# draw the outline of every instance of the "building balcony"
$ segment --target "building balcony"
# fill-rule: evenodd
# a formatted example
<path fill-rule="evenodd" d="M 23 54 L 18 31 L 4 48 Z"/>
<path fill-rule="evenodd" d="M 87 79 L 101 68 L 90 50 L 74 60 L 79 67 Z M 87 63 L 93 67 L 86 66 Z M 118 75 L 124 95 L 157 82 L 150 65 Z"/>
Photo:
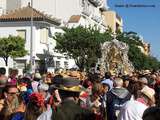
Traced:
<path fill-rule="evenodd" d="M 89 0 L 93 5 L 97 7 L 97 6 L 101 6 L 103 2 L 103 0 Z"/>
<path fill-rule="evenodd" d="M 83 8 L 82 13 L 85 15 L 90 16 L 91 14 L 91 10 L 90 12 L 87 8 Z"/>
<path fill-rule="evenodd" d="M 92 18 L 93 20 L 99 23 L 100 23 L 102 19 L 101 18 L 101 17 L 93 15 Z"/>

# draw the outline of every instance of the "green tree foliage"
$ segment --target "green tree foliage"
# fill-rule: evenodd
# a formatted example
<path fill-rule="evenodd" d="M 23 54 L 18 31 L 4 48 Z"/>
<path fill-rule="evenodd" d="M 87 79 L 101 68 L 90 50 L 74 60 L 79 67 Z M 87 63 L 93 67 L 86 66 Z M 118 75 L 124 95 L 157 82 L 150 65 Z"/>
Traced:
<path fill-rule="evenodd" d="M 135 68 L 135 69 L 140 70 L 148 69 L 152 70 L 156 70 L 160 68 L 160 63 L 156 58 L 149 55 L 150 56 L 147 56 L 141 52 L 141 50 L 137 47 L 139 46 L 143 46 L 143 44 L 138 35 L 136 34 L 138 33 L 132 32 L 122 32 L 124 33 L 118 32 L 117 35 L 117 40 L 122 41 L 129 45 L 129 51 L 128 53 L 129 59 L 133 64 Z"/>
<path fill-rule="evenodd" d="M 6 67 L 7 65 L 8 67 L 8 58 L 11 57 L 11 58 L 22 57 L 26 55 L 27 53 L 27 51 L 25 49 L 25 40 L 18 36 L 19 37 L 14 36 L 10 36 L 6 38 L 4 37 L 5 38 L 0 38 L 0 57 L 2 57 L 4 59 Z"/>
<path fill-rule="evenodd" d="M 84 70 L 84 68 L 88 69 L 92 63 L 96 63 L 99 57 L 100 59 L 101 55 L 101 51 L 100 46 L 103 42 L 112 40 L 111 31 L 112 30 L 107 30 L 106 32 L 102 33 L 100 33 L 100 31 L 98 29 L 89 27 L 89 28 L 79 26 L 76 28 L 63 28 L 64 33 L 56 33 L 54 38 L 57 42 L 56 50 L 57 48 L 61 53 L 65 53 L 75 60 L 76 64 L 79 68 L 80 70 Z"/>
<path fill-rule="evenodd" d="M 142 40 L 141 42 L 139 35 L 138 37 L 137 33 L 133 32 L 122 32 L 124 33 L 118 32 L 117 35 L 117 40 L 127 43 L 130 47 L 130 45 L 138 46 L 142 46 L 143 45 Z"/>

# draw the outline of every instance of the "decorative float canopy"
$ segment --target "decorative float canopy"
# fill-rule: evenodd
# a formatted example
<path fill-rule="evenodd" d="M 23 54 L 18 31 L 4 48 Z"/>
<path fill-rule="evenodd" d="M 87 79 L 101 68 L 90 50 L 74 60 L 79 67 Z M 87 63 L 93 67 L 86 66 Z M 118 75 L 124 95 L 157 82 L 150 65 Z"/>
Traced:
<path fill-rule="evenodd" d="M 122 74 L 129 74 L 133 72 L 134 70 L 134 68 L 131 62 L 129 61 L 128 56 L 128 52 L 129 48 L 128 45 L 115 39 L 109 42 L 108 41 L 102 44 L 104 45 L 101 46 L 102 56 L 101 61 L 101 65 L 103 66 L 105 71 L 107 71 L 111 72 L 112 75 L 117 75 L 121 73 Z"/>

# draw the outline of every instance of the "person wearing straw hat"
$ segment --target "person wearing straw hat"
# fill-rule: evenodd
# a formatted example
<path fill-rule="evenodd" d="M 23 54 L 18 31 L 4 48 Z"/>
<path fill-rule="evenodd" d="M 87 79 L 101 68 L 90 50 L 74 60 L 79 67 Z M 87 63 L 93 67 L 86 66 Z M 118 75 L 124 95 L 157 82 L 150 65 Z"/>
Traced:
<path fill-rule="evenodd" d="M 149 107 L 153 105 L 155 101 L 154 97 L 155 91 L 151 88 L 150 88 L 147 86 L 145 86 L 141 91 L 141 95 L 135 100 L 131 100 L 127 102 L 126 103 L 122 108 L 119 115 L 117 120 L 142 120 L 142 117 L 145 110 Z"/>
<path fill-rule="evenodd" d="M 94 120 L 94 114 L 89 111 L 89 110 L 81 108 L 77 103 L 78 103 L 79 94 L 85 89 L 80 86 L 80 81 L 74 78 L 69 77 L 67 78 L 63 78 L 60 85 L 56 88 L 59 90 L 60 95 L 62 99 L 62 101 L 61 105 L 57 108 L 57 112 L 53 115 L 53 120 Z"/>

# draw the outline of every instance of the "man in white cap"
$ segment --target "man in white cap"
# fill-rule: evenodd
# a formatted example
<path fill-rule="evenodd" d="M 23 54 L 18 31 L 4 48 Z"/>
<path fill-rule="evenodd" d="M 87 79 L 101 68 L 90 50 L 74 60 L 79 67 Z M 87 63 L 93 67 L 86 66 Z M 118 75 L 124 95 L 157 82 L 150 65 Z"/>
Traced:
<path fill-rule="evenodd" d="M 110 79 L 106 79 L 101 82 L 102 86 L 102 94 L 98 97 L 100 97 L 101 107 L 101 112 L 104 114 L 102 114 L 105 119 L 107 119 L 107 115 L 106 112 L 107 112 L 106 108 L 107 96 L 107 92 L 111 90 L 113 87 L 113 83 Z"/>
<path fill-rule="evenodd" d="M 39 83 L 38 87 L 36 88 L 38 88 L 38 92 L 42 94 L 45 99 L 45 101 L 46 103 L 49 99 L 50 95 L 48 91 L 49 87 L 49 85 L 45 83 Z"/>
<path fill-rule="evenodd" d="M 148 85 L 148 79 L 146 77 L 142 77 L 138 79 L 138 81 L 140 84 L 141 89 L 142 89 Z"/>
<path fill-rule="evenodd" d="M 37 120 L 51 120 L 52 112 L 52 111 L 51 107 L 49 103 L 49 99 L 51 96 L 49 92 L 48 93 L 49 85 L 45 83 L 42 83 L 40 82 L 37 88 L 38 88 L 38 92 L 42 94 L 44 98 L 45 102 L 46 107 L 47 105 L 47 110 L 41 114 Z"/>
<path fill-rule="evenodd" d="M 32 86 L 33 92 L 38 92 L 38 89 L 37 89 L 41 79 L 41 76 L 39 72 L 36 72 L 34 75 L 34 76 L 33 80 L 31 84 Z"/>

